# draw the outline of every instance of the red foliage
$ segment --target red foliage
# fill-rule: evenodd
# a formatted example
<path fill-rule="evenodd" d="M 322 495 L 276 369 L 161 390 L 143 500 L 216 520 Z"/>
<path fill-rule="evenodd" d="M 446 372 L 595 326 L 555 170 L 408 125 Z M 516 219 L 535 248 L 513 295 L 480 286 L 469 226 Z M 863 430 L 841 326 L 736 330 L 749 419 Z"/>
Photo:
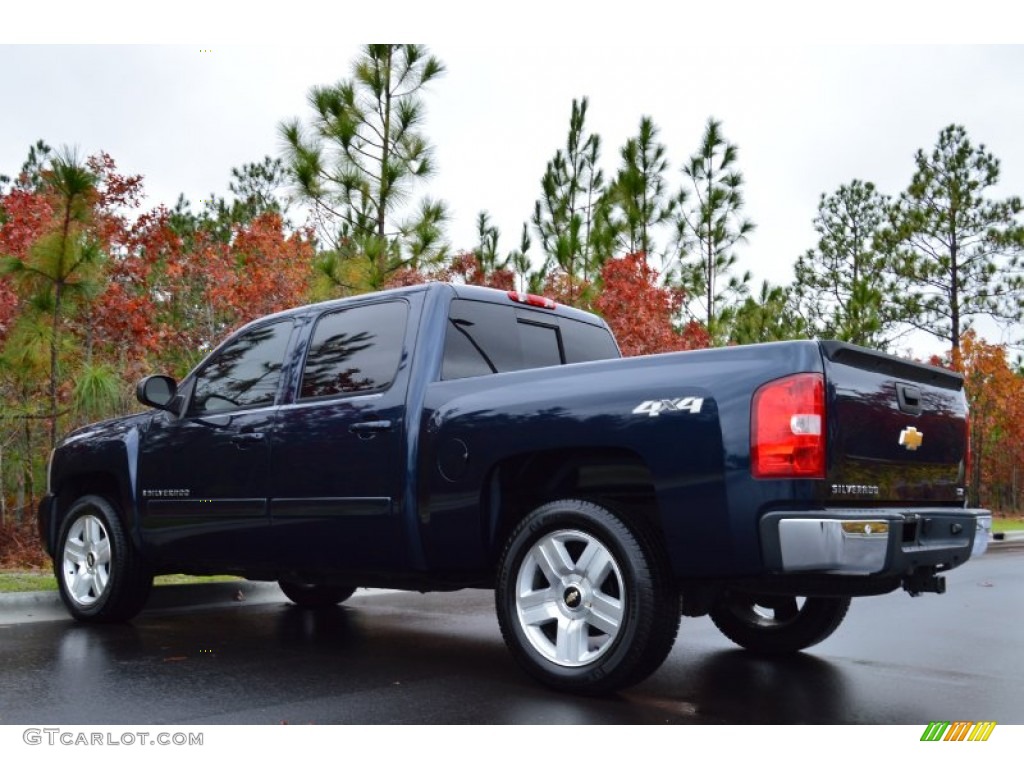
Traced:
<path fill-rule="evenodd" d="M 146 352 L 156 350 L 158 341 L 153 329 L 158 314 L 154 296 L 157 286 L 153 285 L 154 271 L 157 264 L 179 250 L 181 244 L 168 226 L 168 212 L 162 207 L 140 216 L 131 224 L 112 216 L 105 219 L 110 257 L 107 263 L 105 288 L 90 310 L 90 326 L 96 340 L 121 350 L 130 358 L 140 359 Z"/>
<path fill-rule="evenodd" d="M 484 269 L 475 253 L 471 252 L 461 252 L 455 256 L 446 271 L 445 279 L 472 285 L 489 287 L 507 291 L 515 288 L 515 274 L 507 269 L 500 269 L 494 270 L 489 273 Z"/>
<path fill-rule="evenodd" d="M 125 176 L 118 173 L 115 162 L 108 154 L 102 152 L 88 158 L 86 165 L 97 178 L 97 186 L 93 209 L 94 218 L 92 226 L 94 232 L 108 253 L 116 254 L 125 247 L 132 226 L 128 219 L 128 212 L 138 208 L 144 195 L 141 175 Z"/>
<path fill-rule="evenodd" d="M 17 310 L 17 296 L 6 281 L 0 281 L 0 343 L 5 338 L 8 330 Z"/>
<path fill-rule="evenodd" d="M 432 281 L 451 282 L 460 284 L 484 286 L 506 291 L 515 289 L 515 274 L 507 269 L 494 270 L 488 273 L 482 266 L 474 252 L 460 252 L 447 265 L 433 269 L 417 269 L 410 267 L 403 267 L 393 272 L 385 283 L 385 288 L 393 288 L 423 284 Z"/>
<path fill-rule="evenodd" d="M 53 222 L 54 210 L 50 201 L 40 194 L 20 189 L 14 189 L 0 197 L 0 206 L 3 210 L 5 219 L 4 223 L 0 230 L 0 254 L 25 258 L 30 247 L 35 241 Z"/>
<path fill-rule="evenodd" d="M 42 547 L 34 521 L 28 520 L 18 523 L 8 518 L 8 522 L 0 525 L 0 570 L 26 570 L 50 567 L 50 561 Z"/>
<path fill-rule="evenodd" d="M 142 196 L 142 175 L 125 176 L 118 173 L 114 160 L 105 151 L 89 157 L 86 164 L 89 169 L 98 179 L 97 192 L 97 205 L 101 210 L 111 211 L 120 208 L 139 208 Z"/>
<path fill-rule="evenodd" d="M 553 300 L 557 303 L 589 311 L 596 311 L 590 300 L 592 289 L 592 283 L 578 278 L 571 278 L 566 272 L 556 268 L 546 275 L 542 289 L 543 295 Z"/>
<path fill-rule="evenodd" d="M 648 265 L 645 253 L 637 252 L 620 259 L 609 260 L 602 269 L 601 277 L 603 288 L 594 302 L 594 308 L 608 323 L 616 337 L 623 355 L 631 356 L 710 347 L 710 338 L 705 329 L 693 321 L 680 332 L 673 325 L 673 319 L 681 313 L 685 297 L 680 289 L 658 286 L 658 273 Z"/>
<path fill-rule="evenodd" d="M 314 251 L 310 232 L 299 232 L 288 235 L 284 232 L 283 221 L 278 214 L 267 211 L 245 226 L 236 226 L 230 245 L 209 245 L 206 250 L 211 268 L 218 273 L 216 280 L 212 280 L 209 296 L 211 303 L 234 315 L 239 323 L 301 304 L 308 293 Z"/>
<path fill-rule="evenodd" d="M 437 278 L 431 276 L 420 270 L 410 267 L 403 267 L 392 272 L 384 286 L 385 289 L 404 287 L 423 284 Z"/>
<path fill-rule="evenodd" d="M 0 207 L 3 223 L 0 227 L 0 256 L 12 256 L 20 259 L 24 259 L 33 243 L 54 224 L 54 210 L 52 205 L 43 195 L 19 189 L 14 189 L 0 197 Z M 18 310 L 18 299 L 7 278 L 0 278 L 0 343 L 4 338 Z"/>
<path fill-rule="evenodd" d="M 88 225 L 88 236 L 96 239 L 107 256 L 106 277 L 109 281 L 87 320 L 88 332 L 94 341 L 123 345 L 128 349 L 136 349 L 145 334 L 143 319 L 153 315 L 149 303 L 141 299 L 147 274 L 140 266 L 133 250 L 133 226 L 126 216 L 126 209 L 138 208 L 142 195 L 142 176 L 124 176 L 118 173 L 114 161 L 105 152 L 88 158 L 86 165 L 96 176 L 96 188 L 90 200 L 91 212 Z M 0 254 L 25 258 L 31 246 L 43 235 L 61 224 L 54 215 L 58 201 L 46 193 L 15 189 L 0 199 L 6 221 L 0 229 Z M 6 281 L 0 281 L 0 341 L 18 309 L 16 297 Z M 128 333 L 125 329 L 133 327 L 136 333 Z M 133 283 L 137 287 L 134 293 L 129 289 Z"/>
<path fill-rule="evenodd" d="M 227 330 L 271 313 L 302 304 L 307 299 L 313 254 L 311 233 L 305 230 L 287 234 L 279 214 L 267 212 L 244 225 L 235 225 L 230 244 L 200 230 L 189 247 L 171 230 L 169 212 L 161 208 L 140 218 L 132 234 L 131 258 L 125 261 L 120 281 L 110 283 L 106 300 L 115 306 L 105 317 L 106 327 L 158 353 L 202 349 L 219 341 Z"/>

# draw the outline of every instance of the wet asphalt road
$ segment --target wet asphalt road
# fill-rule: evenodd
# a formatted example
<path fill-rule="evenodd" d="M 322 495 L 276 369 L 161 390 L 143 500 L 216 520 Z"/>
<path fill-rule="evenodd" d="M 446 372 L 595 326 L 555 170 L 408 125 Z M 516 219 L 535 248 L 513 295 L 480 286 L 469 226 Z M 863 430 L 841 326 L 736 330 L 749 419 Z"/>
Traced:
<path fill-rule="evenodd" d="M 834 636 L 807 653 L 785 660 L 764 660 L 734 648 L 706 618 L 683 619 L 678 641 L 666 664 L 648 681 L 616 696 L 591 700 L 551 692 L 537 685 L 517 668 L 499 636 L 490 592 L 471 591 L 449 594 L 358 594 L 338 609 L 313 614 L 283 602 L 145 613 L 129 626 L 86 627 L 66 620 L 0 625 L 0 724 L 463 723 L 582 724 L 613 723 L 829 723 L 920 724 L 935 720 L 994 720 L 1001 724 L 1024 724 L 1024 674 L 1020 663 L 1024 637 L 1024 550 L 993 552 L 948 574 L 948 594 L 911 599 L 903 593 L 855 600 L 846 621 Z"/>

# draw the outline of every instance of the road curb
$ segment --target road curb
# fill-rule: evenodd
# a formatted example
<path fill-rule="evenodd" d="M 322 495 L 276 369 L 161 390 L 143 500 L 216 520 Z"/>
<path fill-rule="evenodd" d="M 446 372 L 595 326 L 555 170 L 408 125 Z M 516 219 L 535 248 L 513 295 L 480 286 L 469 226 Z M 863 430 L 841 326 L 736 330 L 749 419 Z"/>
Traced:
<path fill-rule="evenodd" d="M 999 551 L 1024 548 L 1024 531 L 1014 531 L 997 534 L 989 541 L 988 547 L 988 551 Z"/>

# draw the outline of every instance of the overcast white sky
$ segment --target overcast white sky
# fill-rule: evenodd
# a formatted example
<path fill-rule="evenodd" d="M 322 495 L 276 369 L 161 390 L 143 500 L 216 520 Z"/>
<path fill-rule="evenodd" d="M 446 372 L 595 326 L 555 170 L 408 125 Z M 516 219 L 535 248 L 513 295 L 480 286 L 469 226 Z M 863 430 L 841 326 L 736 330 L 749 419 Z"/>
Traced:
<path fill-rule="evenodd" d="M 942 127 L 958 122 L 1002 160 L 1001 195 L 1024 195 L 1024 46 L 906 45 L 808 45 L 809 41 L 898 40 L 901 34 L 926 42 L 957 40 L 992 22 L 989 3 L 972 4 L 973 21 L 932 28 L 929 13 L 946 13 L 943 4 L 911 4 L 899 19 L 881 2 L 858 5 L 855 17 L 822 16 L 817 4 L 782 4 L 787 13 L 767 17 L 758 5 L 717 4 L 711 11 L 663 10 L 657 23 L 646 4 L 569 3 L 553 8 L 529 0 L 510 10 L 474 11 L 471 28 L 449 3 L 435 4 L 432 18 L 415 5 L 397 29 L 427 44 L 448 70 L 427 92 L 425 133 L 435 144 L 437 174 L 421 191 L 448 201 L 453 217 L 448 236 L 455 249 L 474 247 L 476 214 L 485 208 L 502 230 L 502 248 L 513 248 L 536 200 L 545 163 L 564 142 L 572 98 L 589 96 L 588 128 L 602 136 L 605 174 L 615 172 L 619 147 L 636 131 L 641 115 L 651 115 L 669 152 L 671 187 L 683 183 L 679 167 L 696 148 L 709 115 L 721 119 L 725 136 L 739 147 L 738 166 L 746 178 L 746 212 L 758 228 L 740 252 L 740 267 L 779 284 L 790 281 L 795 257 L 815 243 L 812 221 L 820 195 L 856 178 L 873 181 L 883 192 L 895 195 L 910 181 L 915 150 L 932 147 Z M 0 45 L 0 173 L 15 174 L 34 140 L 76 145 L 86 154 L 107 150 L 124 172 L 144 174 L 148 205 L 172 204 L 180 192 L 196 203 L 211 193 L 226 194 L 230 168 L 279 152 L 278 124 L 285 118 L 309 115 L 305 100 L 309 87 L 347 77 L 363 37 L 379 38 L 406 9 L 404 3 L 379 7 L 389 20 L 385 27 L 367 10 L 362 27 L 340 12 L 306 17 L 313 45 L 266 44 L 306 39 L 276 24 L 287 8 L 256 2 L 234 17 L 187 1 L 135 26 L 136 4 L 99 16 L 42 27 L 39 16 L 15 9 L 15 23 L 0 30 L 0 41 L 181 41 L 180 45 Z M 579 33 L 566 32 L 571 8 L 609 12 Z M 697 42 L 727 40 L 730 45 L 698 46 Z M 108 29 L 104 20 L 132 18 Z M 998 20 L 986 35 L 1001 35 Z M 793 18 L 811 27 L 786 26 Z"/>

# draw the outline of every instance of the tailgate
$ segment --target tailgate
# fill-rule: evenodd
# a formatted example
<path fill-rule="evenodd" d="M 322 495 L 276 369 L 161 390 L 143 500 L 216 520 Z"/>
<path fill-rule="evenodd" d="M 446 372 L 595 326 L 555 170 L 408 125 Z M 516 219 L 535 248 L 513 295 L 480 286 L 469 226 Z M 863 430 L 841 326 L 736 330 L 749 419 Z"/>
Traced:
<path fill-rule="evenodd" d="M 967 444 L 967 407 L 959 374 L 839 342 L 821 342 L 827 387 L 828 454 L 827 495 L 837 501 L 963 506 Z"/>

